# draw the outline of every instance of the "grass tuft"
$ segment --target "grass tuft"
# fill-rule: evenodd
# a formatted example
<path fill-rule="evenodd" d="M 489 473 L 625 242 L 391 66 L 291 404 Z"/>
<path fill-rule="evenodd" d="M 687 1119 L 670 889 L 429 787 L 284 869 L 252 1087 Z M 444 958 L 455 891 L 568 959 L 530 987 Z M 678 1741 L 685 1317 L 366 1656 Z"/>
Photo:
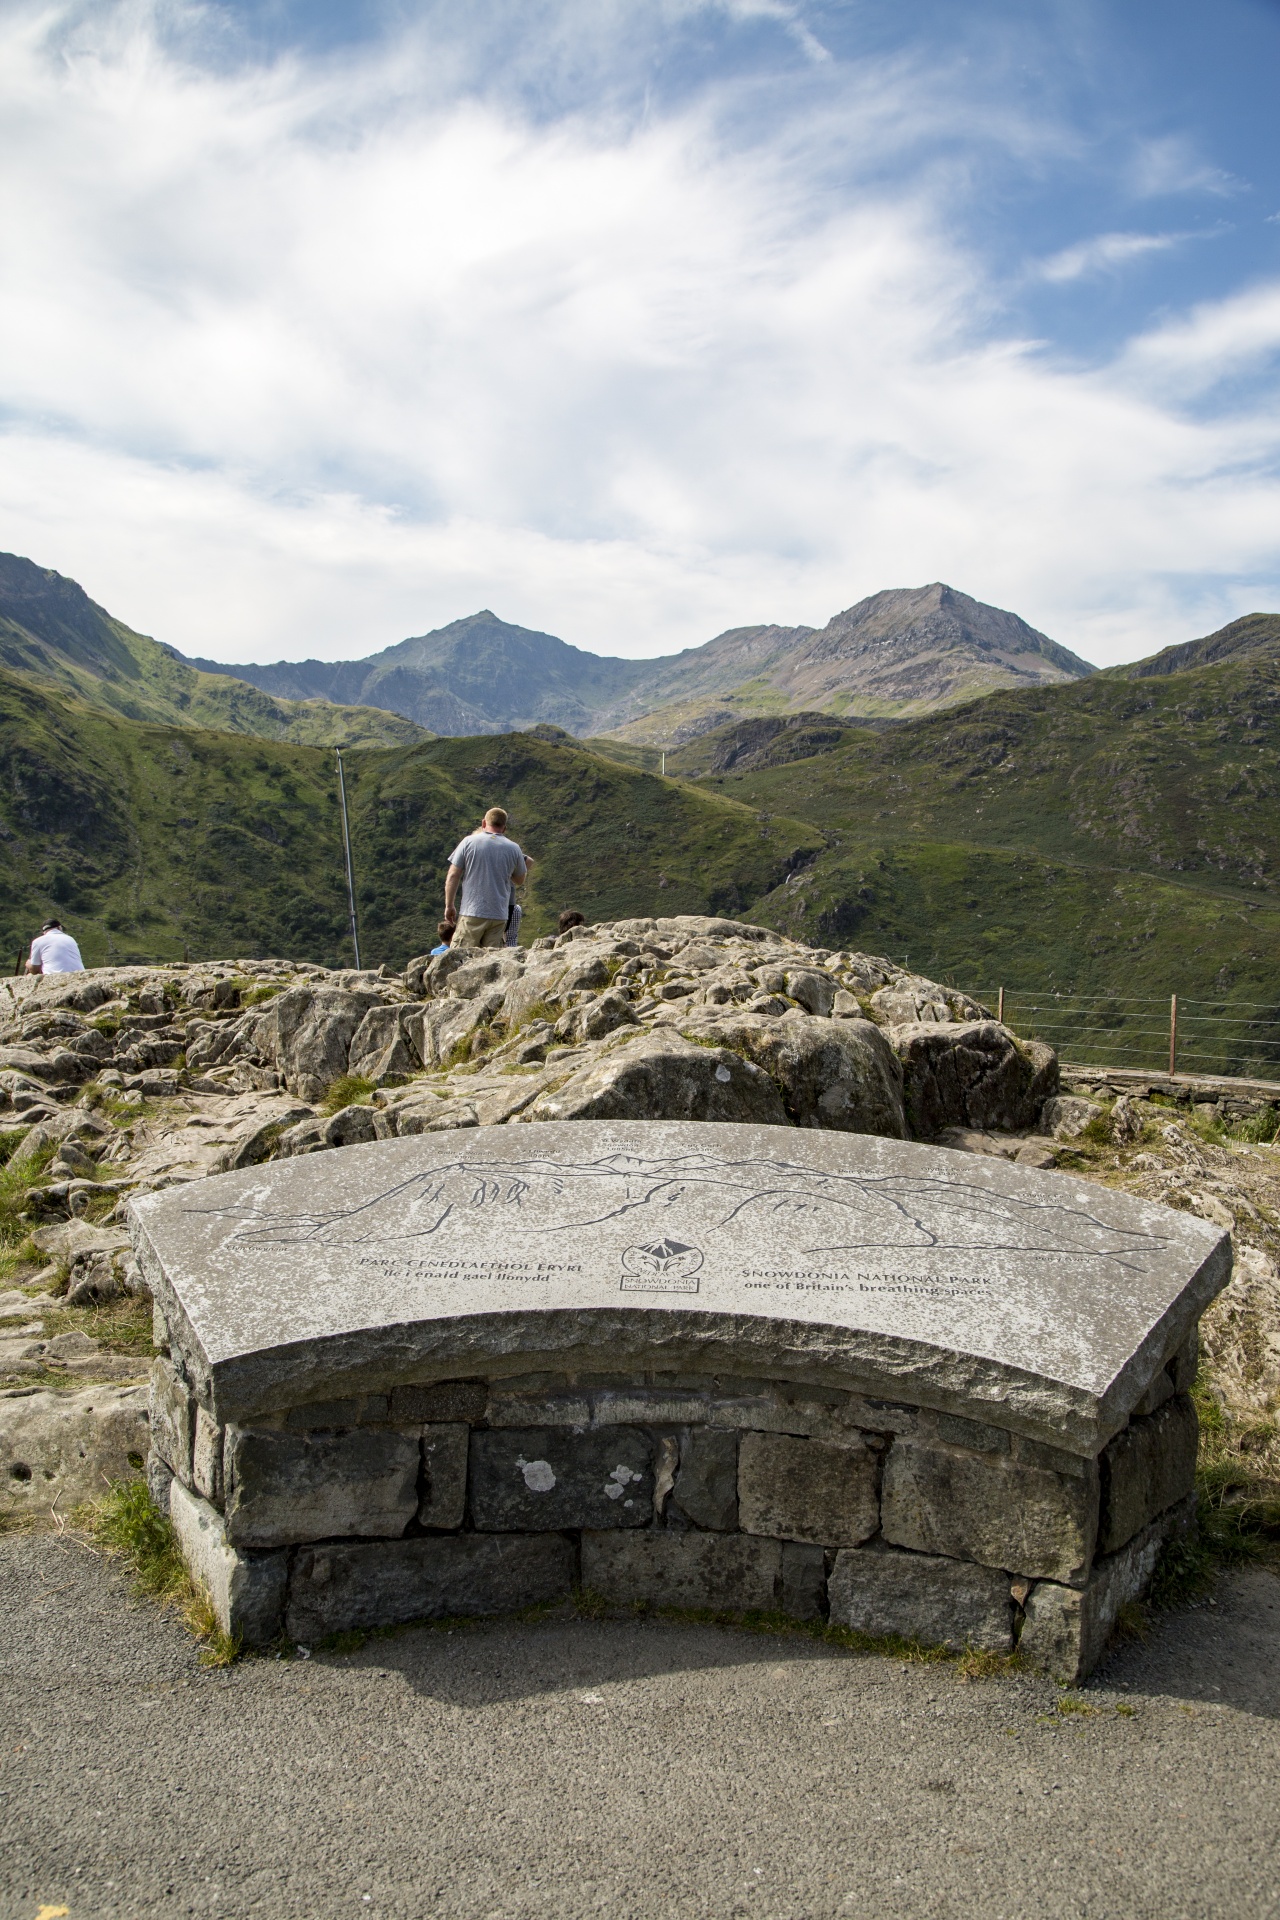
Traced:
<path fill-rule="evenodd" d="M 18 1165 L 13 1165 L 11 1157 L 0 1171 L 0 1249 L 15 1249 L 28 1239 L 30 1223 L 27 1218 L 28 1202 L 32 1189 L 41 1183 L 45 1171 L 57 1152 L 57 1143 L 48 1143 Z"/>
<path fill-rule="evenodd" d="M 1146 1640 L 1150 1630 L 1149 1608 L 1142 1602 L 1130 1600 L 1121 1606 L 1117 1615 L 1114 1631 L 1119 1640 Z"/>
<path fill-rule="evenodd" d="M 78 1307 L 47 1308 L 43 1316 L 46 1337 L 73 1330 L 80 1330 L 99 1342 L 106 1351 L 137 1358 L 143 1363 L 154 1359 L 157 1350 L 153 1343 L 154 1317 L 150 1296 L 123 1295 L 104 1302 Z"/>
<path fill-rule="evenodd" d="M 1055 1704 L 1054 1713 L 1059 1716 L 1097 1717 L 1102 1710 L 1097 1704 L 1089 1701 L 1078 1694 L 1067 1692 L 1061 1695 Z"/>
<path fill-rule="evenodd" d="M 279 985 L 260 984 L 242 992 L 240 998 L 241 1007 L 246 1008 L 261 1004 L 277 996 L 284 989 Z"/>
<path fill-rule="evenodd" d="M 171 1522 L 156 1505 L 145 1480 L 136 1478 L 115 1483 L 103 1498 L 78 1514 L 90 1537 L 106 1552 L 123 1560 L 131 1572 L 133 1588 L 138 1595 L 175 1608 L 190 1631 L 201 1642 L 200 1663 L 211 1668 L 231 1665 L 242 1653 L 241 1641 L 221 1630 L 209 1597 L 192 1579 L 182 1559 Z"/>
<path fill-rule="evenodd" d="M 515 1020 L 508 1023 L 507 1034 L 508 1039 L 513 1038 L 530 1026 L 539 1023 L 543 1023 L 553 1026 L 563 1010 L 558 1004 L 553 1004 L 546 999 L 541 999 L 524 1009 Z"/>
<path fill-rule="evenodd" d="M 15 1128 L 0 1130 L 0 1166 L 7 1166 L 8 1162 L 29 1131 L 28 1127 L 20 1126 Z"/>
<path fill-rule="evenodd" d="M 124 1559 L 130 1568 L 136 1594 L 163 1601 L 181 1601 L 190 1580 L 180 1556 L 172 1524 L 157 1507 L 144 1480 L 138 1478 L 118 1482 L 85 1513 L 85 1524 L 92 1538 L 107 1551 Z"/>
<path fill-rule="evenodd" d="M 1025 1657 L 1016 1651 L 1006 1654 L 970 1648 L 957 1658 L 957 1671 L 960 1678 L 966 1681 L 1002 1677 L 1028 1670 L 1028 1663 Z"/>
<path fill-rule="evenodd" d="M 370 1103 L 375 1089 L 372 1081 L 358 1074 L 345 1074 L 334 1080 L 327 1089 L 320 1104 L 320 1110 L 327 1115 L 332 1115 L 349 1106 Z"/>

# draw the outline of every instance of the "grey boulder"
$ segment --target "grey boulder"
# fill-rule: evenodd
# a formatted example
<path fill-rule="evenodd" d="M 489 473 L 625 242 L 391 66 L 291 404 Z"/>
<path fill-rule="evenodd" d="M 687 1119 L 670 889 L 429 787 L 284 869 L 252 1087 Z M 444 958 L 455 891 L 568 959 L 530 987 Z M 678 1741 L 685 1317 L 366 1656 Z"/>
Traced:
<path fill-rule="evenodd" d="M 463 999 L 443 998 L 427 1004 L 413 1014 L 408 1025 L 408 1040 L 427 1067 L 440 1066 L 485 1022 L 493 1010 L 486 1000 L 474 998 Z"/>
<path fill-rule="evenodd" d="M 349 1050 L 347 1071 L 372 1081 L 374 1085 L 382 1085 L 393 1079 L 405 1078 L 418 1071 L 423 1063 L 414 1043 L 415 1019 L 422 1009 L 413 1005 L 372 1007 L 365 1015 L 352 1038 Z"/>
<path fill-rule="evenodd" d="M 259 1043 L 273 1044 L 275 1063 L 289 1091 L 306 1100 L 318 1099 L 333 1081 L 348 1072 L 351 1042 L 370 1008 L 378 1004 L 377 993 L 301 986 L 287 990 L 274 1001 L 266 1018 L 258 1024 Z"/>
<path fill-rule="evenodd" d="M 147 1387 L 96 1386 L 69 1395 L 43 1391 L 0 1397 L 0 1485 L 4 1490 L 4 1512 L 8 1517 L 46 1524 L 84 1502 L 102 1498 L 110 1483 L 142 1470 L 149 1445 Z"/>
<path fill-rule="evenodd" d="M 743 1014 L 703 1016 L 696 1031 L 720 1038 L 767 1072 L 781 1090 L 789 1119 L 802 1126 L 905 1138 L 907 1130 L 903 1101 L 902 1068 L 883 1032 L 870 1021 L 790 1015 L 779 1019 Z"/>
<path fill-rule="evenodd" d="M 981 1020 L 989 1017 L 983 1007 L 969 996 L 920 976 L 901 975 L 871 995 L 870 1004 L 876 1015 L 890 1025 L 937 1024 Z"/>
<path fill-rule="evenodd" d="M 1068 1094 L 1054 1096 L 1046 1101 L 1039 1120 L 1040 1130 L 1055 1139 L 1065 1141 L 1078 1138 L 1091 1121 L 1103 1115 L 1106 1111 L 1100 1104 L 1082 1097 Z"/>
<path fill-rule="evenodd" d="M 310 1152 L 362 1143 L 379 1137 L 373 1108 L 362 1104 L 352 1104 L 323 1120 L 311 1117 L 289 1129 L 280 1137 L 278 1151 L 281 1158 Z"/>
<path fill-rule="evenodd" d="M 903 1069 L 904 1099 L 908 1123 L 915 1138 L 929 1139 L 954 1126 L 984 1130 L 1014 1130 L 1034 1125 L 1046 1100 L 1058 1091 L 1057 1054 L 1041 1041 L 1017 1041 L 1009 1029 L 990 1019 L 960 1024 L 922 1023 L 891 1028 L 890 1037 Z"/>
<path fill-rule="evenodd" d="M 736 1121 L 778 1125 L 791 1124 L 778 1089 L 768 1073 L 726 1048 L 698 1046 L 665 1028 L 631 1038 L 572 1073 L 561 1086 L 540 1096 L 529 1110 L 530 1119 L 665 1119 L 695 1121 Z"/>

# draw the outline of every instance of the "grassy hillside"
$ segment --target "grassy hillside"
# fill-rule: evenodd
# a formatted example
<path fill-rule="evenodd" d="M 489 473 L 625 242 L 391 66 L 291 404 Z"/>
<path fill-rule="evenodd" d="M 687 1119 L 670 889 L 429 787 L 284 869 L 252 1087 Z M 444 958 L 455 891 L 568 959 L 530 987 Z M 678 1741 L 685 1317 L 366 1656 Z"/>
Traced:
<path fill-rule="evenodd" d="M 1014 1018 L 1034 1028 L 1028 990 L 1145 997 L 1156 1011 L 1109 1009 L 1107 1020 L 1161 1025 L 1169 996 L 1236 1004 L 1280 1054 L 1280 640 L 1255 620 L 1212 664 L 995 694 L 961 709 L 891 726 L 845 726 L 824 715 L 736 723 L 667 756 L 668 779 L 656 777 L 657 753 L 615 742 L 577 742 L 557 729 L 445 739 L 349 754 L 349 786 L 365 961 L 398 963 L 433 940 L 448 851 L 491 802 L 508 805 L 516 834 L 538 859 L 526 935 L 544 932 L 567 904 L 595 919 L 651 911 L 714 911 L 755 917 L 821 945 L 867 947 L 989 996 L 1002 984 L 1025 994 Z M 341 964 L 349 958 L 333 757 L 326 749 L 186 726 L 140 724 L 0 672 L 0 938 L 11 956 L 51 909 L 80 935 L 89 961 L 273 952 Z M 1208 1037 L 1236 1044 L 1221 1023 Z"/>
<path fill-rule="evenodd" d="M 888 733 L 861 732 L 810 758 L 716 777 L 704 783 L 767 812 L 784 807 L 822 827 L 828 842 L 820 858 L 762 905 L 760 917 L 811 939 L 875 947 L 978 987 L 1012 984 L 1280 1001 L 1280 645 L 1195 671 L 1135 680 L 1098 676 L 1074 685 L 994 695 L 957 712 L 905 724 Z"/>
<path fill-rule="evenodd" d="M 333 755 L 328 750 L 178 727 L 141 725 L 60 697 L 0 673 L 0 951 L 12 957 L 51 910 L 77 934 L 89 964 L 126 959 L 275 953 L 342 965 L 350 962 Z M 489 803 L 507 804 L 514 829 L 538 860 L 527 925 L 530 935 L 546 930 L 564 905 L 575 905 L 592 918 L 657 911 L 742 912 L 822 843 L 812 829 L 784 817 L 765 823 L 740 802 L 611 764 L 576 747 L 518 735 L 441 741 L 347 756 L 364 961 L 400 963 L 434 941 L 448 852 Z"/>
<path fill-rule="evenodd" d="M 321 700 L 276 699 L 241 680 L 198 671 L 169 648 L 128 628 L 91 600 L 75 582 L 14 555 L 0 554 L 0 669 L 128 719 L 243 733 L 304 744 L 367 747 L 406 744 L 429 737 L 407 717 L 358 706 L 344 707 Z"/>
<path fill-rule="evenodd" d="M 1192 673 L 1136 681 L 1095 678 L 1074 685 L 994 695 L 950 715 L 930 717 L 885 733 L 861 732 L 833 750 L 798 762 L 715 779 L 716 788 L 760 807 L 780 806 L 870 839 L 948 840 L 1180 876 L 1186 880 L 1273 894 L 1280 875 L 1280 651 L 1274 650 Z"/>

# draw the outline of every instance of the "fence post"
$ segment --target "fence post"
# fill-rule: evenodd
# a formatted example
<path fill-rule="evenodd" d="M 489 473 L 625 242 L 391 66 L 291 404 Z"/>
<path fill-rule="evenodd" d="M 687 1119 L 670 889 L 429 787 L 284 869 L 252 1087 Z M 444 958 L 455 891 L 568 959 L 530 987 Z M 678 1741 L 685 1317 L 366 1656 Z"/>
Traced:
<path fill-rule="evenodd" d="M 1176 1075 L 1177 1045 L 1177 996 L 1175 992 L 1171 997 L 1170 1018 L 1169 1067 L 1169 1075 L 1172 1080 Z"/>
<path fill-rule="evenodd" d="M 997 1020 L 1001 1025 L 1004 1021 L 1005 988 L 1001 986 L 998 990 L 998 997 Z"/>

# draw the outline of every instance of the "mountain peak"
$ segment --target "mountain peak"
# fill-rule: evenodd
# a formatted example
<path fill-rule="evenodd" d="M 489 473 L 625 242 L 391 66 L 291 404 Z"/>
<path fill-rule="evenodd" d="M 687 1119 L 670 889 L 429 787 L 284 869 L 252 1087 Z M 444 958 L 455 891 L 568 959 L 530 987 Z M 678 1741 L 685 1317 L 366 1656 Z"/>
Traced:
<path fill-rule="evenodd" d="M 638 742 L 667 746 L 757 714 L 822 713 L 851 718 L 906 717 L 978 697 L 999 687 L 1048 685 L 1084 676 L 1094 669 L 1007 610 L 983 603 L 943 581 L 882 590 L 836 613 L 822 629 L 771 624 L 737 627 L 675 655 L 635 661 L 587 652 L 551 634 L 503 621 L 489 606 L 359 659 L 228 665 L 192 658 L 133 633 L 92 602 L 77 583 L 18 556 L 0 556 L 0 629 L 10 666 L 58 679 L 53 652 L 120 702 L 131 683 L 154 718 L 158 661 L 170 679 L 192 670 L 230 684 L 238 682 L 245 726 L 268 725 L 265 709 L 249 721 L 244 682 L 278 702 L 322 701 L 396 716 L 443 735 L 476 735 L 552 725 L 580 735 L 614 732 Z M 171 705 L 177 683 L 163 694 Z"/>

